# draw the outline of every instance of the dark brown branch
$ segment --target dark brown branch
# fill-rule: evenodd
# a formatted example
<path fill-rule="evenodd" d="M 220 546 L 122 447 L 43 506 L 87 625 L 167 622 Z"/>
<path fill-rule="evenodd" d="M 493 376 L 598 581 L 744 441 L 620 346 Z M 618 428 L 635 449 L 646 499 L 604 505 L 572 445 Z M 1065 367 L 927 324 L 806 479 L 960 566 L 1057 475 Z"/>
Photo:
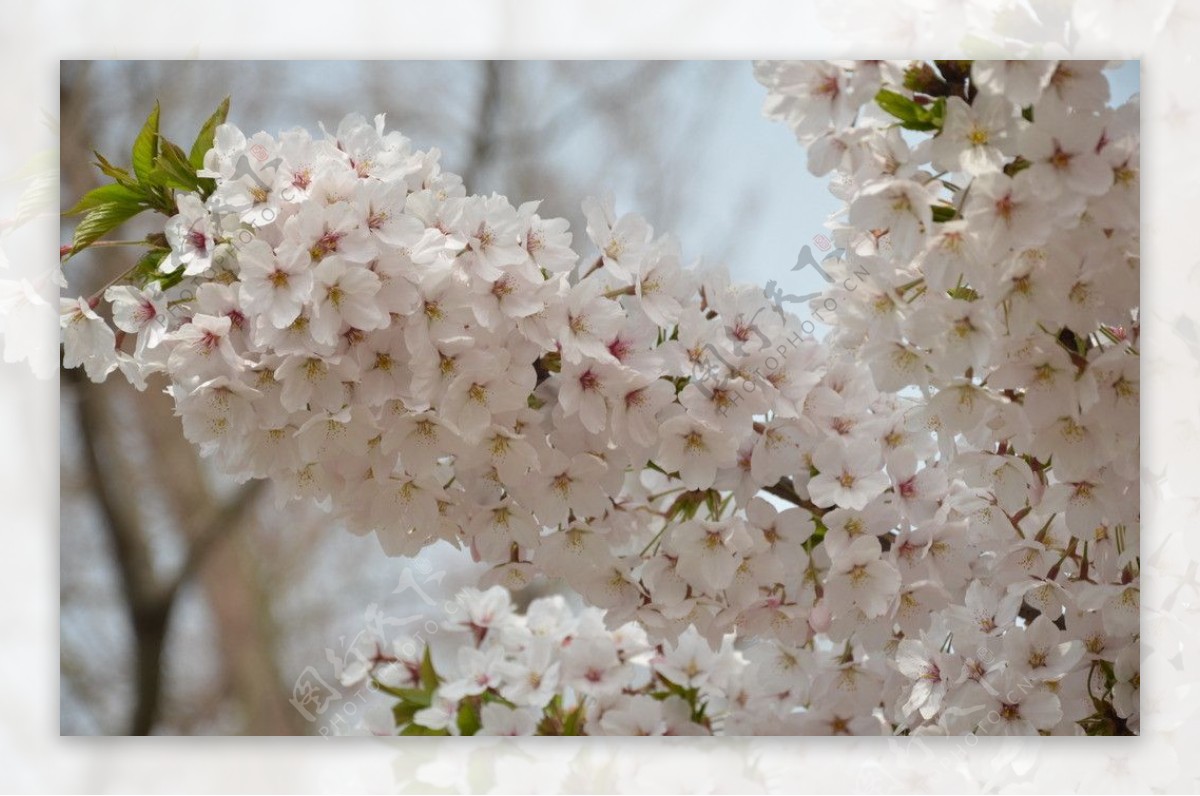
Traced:
<path fill-rule="evenodd" d="M 114 549 L 122 588 L 130 605 L 143 603 L 153 598 L 149 586 L 153 578 L 152 564 L 136 511 L 115 486 L 113 480 L 105 476 L 105 462 L 112 462 L 112 452 L 103 437 L 109 426 L 107 409 L 103 406 L 104 397 L 98 387 L 88 384 L 81 369 L 63 370 L 64 379 L 74 385 L 78 400 L 79 422 L 84 454 L 94 492 L 105 521 L 105 526 Z"/>
<path fill-rule="evenodd" d="M 161 662 L 170 603 L 164 603 L 158 590 L 147 543 L 138 514 L 118 486 L 122 479 L 113 477 L 112 469 L 119 461 L 111 437 L 111 423 L 101 388 L 88 383 L 79 369 L 63 370 L 63 379 L 73 384 L 78 398 L 79 423 L 86 464 L 103 519 L 103 527 L 112 547 L 135 644 L 135 704 L 129 731 L 131 735 L 148 735 L 158 711 L 161 689 Z"/>
<path fill-rule="evenodd" d="M 194 539 L 189 548 L 187 556 L 175 579 L 168 588 L 168 594 L 172 599 L 179 590 L 201 567 L 204 561 L 214 548 L 227 536 L 238 527 L 264 490 L 266 484 L 265 480 L 251 480 L 245 484 L 232 496 L 214 512 L 213 516 Z"/>
<path fill-rule="evenodd" d="M 785 477 L 772 486 L 763 487 L 763 491 L 793 504 L 806 510 L 815 517 L 822 517 L 829 510 L 817 506 L 810 501 L 800 497 L 796 491 L 791 479 Z"/>
<path fill-rule="evenodd" d="M 103 519 L 105 533 L 111 543 L 135 645 L 135 702 L 128 735 L 148 735 L 156 723 L 160 709 L 162 690 L 162 659 L 173 606 L 182 587 L 199 569 L 208 555 L 226 535 L 236 528 L 262 491 L 263 481 L 253 481 L 245 485 L 226 503 L 218 508 L 191 544 L 180 572 L 166 585 L 155 574 L 143 525 L 130 496 L 121 490 L 125 480 L 115 471 L 121 461 L 112 432 L 112 422 L 101 387 L 89 383 L 80 369 L 63 369 L 63 380 L 73 386 L 78 399 L 79 423 L 86 464 Z"/>

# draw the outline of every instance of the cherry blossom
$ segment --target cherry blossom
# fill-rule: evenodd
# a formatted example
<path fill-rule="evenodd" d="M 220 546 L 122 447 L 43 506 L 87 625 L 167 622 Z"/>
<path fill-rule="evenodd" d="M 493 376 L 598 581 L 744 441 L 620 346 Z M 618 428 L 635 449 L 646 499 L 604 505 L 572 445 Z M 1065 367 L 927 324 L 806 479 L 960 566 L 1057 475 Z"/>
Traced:
<path fill-rule="evenodd" d="M 1139 728 L 1139 142 L 1137 100 L 1112 109 L 1101 64 L 1060 61 L 756 63 L 768 117 L 787 123 L 842 203 L 828 230 L 842 253 L 823 263 L 834 283 L 813 307 L 836 300 L 836 323 L 821 336 L 759 286 L 734 283 L 725 269 L 685 263 L 679 242 L 607 199 L 583 201 L 586 235 L 498 194 L 479 196 L 378 118 L 346 117 L 333 132 L 249 135 L 221 124 L 198 174 L 215 188 L 177 192 L 162 230 L 169 247 L 158 269 L 135 268 L 94 297 L 63 300 L 63 362 L 98 381 L 117 369 L 139 388 L 165 381 L 186 436 L 232 477 L 270 479 L 280 500 L 317 500 L 350 532 L 375 538 L 386 556 L 413 556 L 440 540 L 461 546 L 488 569 L 476 588 L 461 593 L 448 647 L 355 672 L 391 689 L 409 733 L 564 734 L 796 733 L 801 734 L 1078 734 Z M 561 597 L 535 600 L 522 615 L 505 590 L 556 581 L 590 606 L 576 614 Z"/>
<path fill-rule="evenodd" d="M 102 318 L 98 315 L 84 298 L 74 300 L 62 298 L 60 319 L 63 336 L 64 355 L 63 367 L 83 367 L 91 381 L 102 382 L 110 371 L 117 367 L 114 332 Z"/>

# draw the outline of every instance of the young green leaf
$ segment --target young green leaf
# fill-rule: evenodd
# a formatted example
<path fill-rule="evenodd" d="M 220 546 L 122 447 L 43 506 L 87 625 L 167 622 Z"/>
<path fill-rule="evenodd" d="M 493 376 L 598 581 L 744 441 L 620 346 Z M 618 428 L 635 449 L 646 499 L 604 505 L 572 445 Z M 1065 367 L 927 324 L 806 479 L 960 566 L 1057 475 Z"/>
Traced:
<path fill-rule="evenodd" d="M 141 212 L 145 208 L 136 204 L 112 202 L 99 205 L 91 209 L 76 228 L 74 233 L 71 256 L 75 255 L 124 222 Z"/>
<path fill-rule="evenodd" d="M 903 122 L 911 122 L 916 120 L 919 106 L 911 99 L 895 92 L 885 89 L 880 89 L 875 98 L 876 102 L 884 111 Z"/>
<path fill-rule="evenodd" d="M 979 294 L 971 287 L 964 285 L 960 285 L 947 291 L 947 294 L 950 298 L 972 302 L 979 299 Z"/>
<path fill-rule="evenodd" d="M 156 100 L 154 107 L 134 142 L 132 150 L 132 167 L 140 183 L 149 184 L 151 172 L 154 166 L 154 162 L 159 153 L 159 126 L 160 106 Z"/>
<path fill-rule="evenodd" d="M 882 88 L 875 97 L 876 103 L 886 112 L 900 121 L 901 126 L 907 129 L 919 131 L 940 130 L 944 122 L 945 98 L 939 98 L 929 106 L 923 106 L 911 99 L 895 92 Z"/>
<path fill-rule="evenodd" d="M 93 189 L 85 194 L 74 207 L 66 211 L 63 215 L 77 215 L 103 204 L 115 203 L 136 204 L 145 202 L 144 195 L 133 189 L 118 183 L 112 183 Z"/>
<path fill-rule="evenodd" d="M 440 682 L 440 678 L 437 674 L 432 661 L 430 648 L 426 646 L 423 657 L 420 672 L 421 683 L 424 688 L 430 691 L 434 690 Z"/>
<path fill-rule="evenodd" d="M 135 285 L 143 288 L 152 281 L 160 281 L 160 287 L 164 287 L 161 283 L 172 278 L 175 274 L 163 274 L 158 271 L 162 261 L 170 254 L 169 250 L 158 248 L 154 248 L 142 255 L 135 266 L 130 278 Z M 182 270 L 176 272 L 182 277 Z"/>
<path fill-rule="evenodd" d="M 181 148 L 166 139 L 160 139 L 160 153 L 156 159 L 154 169 L 151 174 L 152 179 L 158 184 L 187 191 L 196 191 L 199 187 L 199 180 L 193 167 Z"/>
<path fill-rule="evenodd" d="M 583 729 L 585 705 L 581 703 L 567 715 L 563 725 L 563 736 L 578 736 L 583 734 L 581 729 Z"/>
<path fill-rule="evenodd" d="M 947 222 L 954 219 L 957 215 L 957 210 L 951 206 L 945 205 L 933 205 L 931 208 L 933 221 L 941 223 Z"/>
<path fill-rule="evenodd" d="M 413 723 L 408 725 L 398 734 L 404 736 L 446 736 L 450 735 L 449 730 L 444 729 L 436 730 L 428 728 L 418 724 Z"/>
<path fill-rule="evenodd" d="M 936 129 L 941 130 L 944 124 L 945 116 L 946 98 L 939 98 L 925 109 L 926 114 L 924 118 L 934 125 Z"/>
<path fill-rule="evenodd" d="M 493 691 L 489 690 L 480 695 L 483 704 L 495 703 L 503 705 L 510 708 L 516 709 L 518 705 Z"/>
<path fill-rule="evenodd" d="M 461 736 L 473 736 L 482 728 L 480 716 L 472 699 L 468 699 L 461 702 L 457 713 L 456 722 Z"/>
<path fill-rule="evenodd" d="M 126 169 L 117 167 L 112 164 L 105 158 L 97 152 L 93 152 L 97 159 L 95 164 L 103 174 L 115 180 L 122 185 L 136 191 L 140 191 L 137 181 L 130 175 Z"/>
<path fill-rule="evenodd" d="M 392 709 L 394 723 L 397 728 L 402 728 L 412 723 L 414 715 L 422 708 L 415 704 L 404 702 L 398 702 Z"/>
<path fill-rule="evenodd" d="M 394 690 L 394 695 L 407 702 L 423 707 L 429 707 L 432 703 L 432 697 L 433 691 L 430 689 L 400 688 Z"/>
<path fill-rule="evenodd" d="M 165 291 L 181 283 L 184 278 L 184 269 L 181 268 L 169 273 L 158 272 L 152 281 L 157 281 L 161 290 Z"/>
<path fill-rule="evenodd" d="M 226 121 L 230 105 L 230 97 L 227 96 L 204 124 L 191 148 L 188 159 L 191 165 L 197 170 L 203 168 L 204 155 L 211 149 L 214 143 L 217 128 Z"/>

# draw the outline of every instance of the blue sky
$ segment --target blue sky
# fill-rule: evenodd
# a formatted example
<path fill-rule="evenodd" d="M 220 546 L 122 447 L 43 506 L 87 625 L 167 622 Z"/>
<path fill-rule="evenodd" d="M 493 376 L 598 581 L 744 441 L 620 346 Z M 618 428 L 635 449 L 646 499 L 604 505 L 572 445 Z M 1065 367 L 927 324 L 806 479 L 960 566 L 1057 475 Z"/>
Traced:
<path fill-rule="evenodd" d="M 730 231 L 719 222 L 729 214 L 722 200 L 750 185 L 763 200 L 752 227 L 745 230 L 727 262 L 735 281 L 746 281 L 764 284 L 774 278 L 791 293 L 814 292 L 824 287 L 820 277 L 808 268 L 786 280 L 802 246 L 811 243 L 814 236 L 825 231 L 824 222 L 841 204 L 827 191 L 828 179 L 814 177 L 806 170 L 806 155 L 785 124 L 766 120 L 760 111 L 767 91 L 754 80 L 749 64 L 741 64 L 725 97 L 726 106 L 713 120 L 720 126 L 713 139 L 714 155 L 705 160 L 706 180 L 713 188 L 705 192 L 712 206 L 687 229 L 677 230 L 684 242 L 685 252 L 696 254 L 719 249 Z M 1140 63 L 1132 60 L 1110 72 L 1114 104 L 1120 104 L 1140 89 Z"/>

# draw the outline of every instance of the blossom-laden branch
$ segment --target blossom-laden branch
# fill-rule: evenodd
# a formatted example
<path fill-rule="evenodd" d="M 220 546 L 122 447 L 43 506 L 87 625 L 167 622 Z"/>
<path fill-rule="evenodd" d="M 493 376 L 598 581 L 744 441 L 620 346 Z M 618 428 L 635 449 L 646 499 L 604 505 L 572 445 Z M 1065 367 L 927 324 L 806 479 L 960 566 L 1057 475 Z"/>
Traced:
<path fill-rule="evenodd" d="M 272 479 L 282 496 L 326 500 L 354 533 L 375 535 L 388 555 L 408 556 L 441 539 L 467 547 L 491 568 L 481 584 L 520 588 L 539 575 L 561 578 L 616 627 L 635 621 L 657 649 L 699 637 L 717 650 L 731 634 L 744 649 L 781 667 L 773 695 L 759 695 L 741 732 L 823 726 L 826 732 L 1079 733 L 1118 726 L 1136 731 L 1137 557 L 1138 132 L 1136 103 L 1112 109 L 1099 63 L 981 62 L 758 63 L 756 73 L 769 90 L 767 114 L 792 126 L 818 176 L 835 172 L 847 209 L 831 232 L 843 255 L 825 262 L 838 324 L 823 341 L 813 339 L 776 293 L 731 283 L 722 270 L 683 267 L 677 242 L 603 200 L 583 203 L 592 255 L 578 257 L 568 224 L 497 196 L 476 196 L 398 133 L 353 115 L 322 139 L 299 130 L 276 137 L 220 125 L 195 177 L 206 189 L 178 192 L 160 264 L 104 294 L 134 354 L 122 350 L 92 301 L 70 302 L 64 317 L 66 360 L 99 379 L 118 367 L 136 383 L 165 372 L 187 436 L 235 476 Z"/>
<path fill-rule="evenodd" d="M 507 591 L 494 586 L 486 591 L 468 588 L 457 595 L 453 617 L 443 622 L 447 632 L 464 640 L 455 661 L 436 663 L 430 648 L 411 638 L 397 640 L 390 649 L 359 650 L 365 665 L 352 667 L 341 681 L 348 686 L 367 679 L 370 688 L 390 698 L 374 704 L 363 716 L 363 728 L 376 735 L 618 735 L 622 736 L 738 734 L 754 720 L 746 709 L 754 695 L 765 695 L 780 682 L 768 673 L 770 661 L 748 661 L 734 650 L 732 634 L 715 650 L 691 627 L 674 643 L 652 644 L 641 627 L 633 622 L 608 631 L 601 611 L 592 607 L 574 613 L 560 595 L 532 601 L 524 615 L 515 611 Z M 824 729 L 818 717 L 806 717 L 795 728 Z"/>

